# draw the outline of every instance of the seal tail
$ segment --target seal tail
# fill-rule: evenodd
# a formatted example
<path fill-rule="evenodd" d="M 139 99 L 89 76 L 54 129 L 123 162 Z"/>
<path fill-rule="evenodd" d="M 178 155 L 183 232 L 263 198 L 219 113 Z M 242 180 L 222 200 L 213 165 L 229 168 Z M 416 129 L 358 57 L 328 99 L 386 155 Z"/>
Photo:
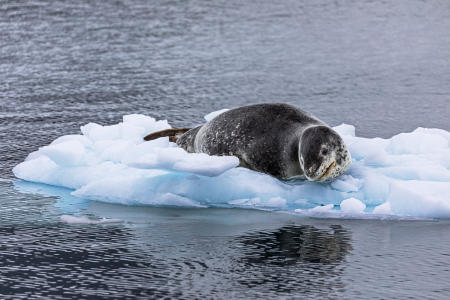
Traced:
<path fill-rule="evenodd" d="M 172 142 L 176 142 L 181 136 L 183 134 L 189 130 L 191 129 L 189 128 L 181 128 L 177 129 L 168 129 L 155 132 L 149 134 L 144 137 L 144 140 L 147 141 L 153 140 L 162 137 L 169 137 L 169 141 Z"/>

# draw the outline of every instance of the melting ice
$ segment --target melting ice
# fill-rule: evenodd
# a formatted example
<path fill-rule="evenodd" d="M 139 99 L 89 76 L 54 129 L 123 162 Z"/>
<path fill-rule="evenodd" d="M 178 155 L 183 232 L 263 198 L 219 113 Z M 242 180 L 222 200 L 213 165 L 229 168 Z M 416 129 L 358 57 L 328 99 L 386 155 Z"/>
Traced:
<path fill-rule="evenodd" d="M 81 134 L 62 136 L 31 154 L 12 170 L 19 179 L 74 189 L 72 195 L 82 198 L 131 205 L 168 205 L 201 207 L 208 206 L 230 206 L 288 211 L 303 215 L 345 217 L 352 216 L 374 218 L 388 215 L 445 218 L 450 218 L 450 133 L 444 130 L 419 128 L 412 132 L 399 134 L 389 139 L 356 137 L 354 126 L 343 124 L 333 128 L 343 137 L 352 155 L 353 163 L 349 171 L 330 184 L 302 181 L 284 182 L 270 176 L 238 167 L 238 158 L 200 154 L 189 154 L 164 138 L 146 142 L 142 140 L 146 134 L 156 131 L 171 128 L 167 121 L 158 121 L 151 117 L 142 115 L 125 115 L 121 123 L 108 126 L 91 123 L 81 127 Z M 208 114 L 205 119 L 210 119 L 225 110 Z"/>

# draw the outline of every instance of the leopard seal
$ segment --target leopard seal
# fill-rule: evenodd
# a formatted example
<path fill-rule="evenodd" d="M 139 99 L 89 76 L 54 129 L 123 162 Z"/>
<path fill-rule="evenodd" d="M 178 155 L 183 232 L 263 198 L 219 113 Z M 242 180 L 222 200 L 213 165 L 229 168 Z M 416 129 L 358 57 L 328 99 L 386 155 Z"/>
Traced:
<path fill-rule="evenodd" d="M 205 153 L 211 155 L 232 155 L 239 158 L 240 166 L 271 175 L 280 179 L 305 178 L 311 181 L 330 181 L 342 174 L 351 166 L 351 155 L 340 135 L 323 122 L 304 111 L 292 105 L 281 103 L 266 103 L 240 107 L 224 112 L 202 125 L 192 129 L 171 129 L 156 134 L 151 134 L 145 138 L 147 140 L 162 136 L 171 136 L 171 140 L 176 142 L 178 146 L 192 153 Z"/>

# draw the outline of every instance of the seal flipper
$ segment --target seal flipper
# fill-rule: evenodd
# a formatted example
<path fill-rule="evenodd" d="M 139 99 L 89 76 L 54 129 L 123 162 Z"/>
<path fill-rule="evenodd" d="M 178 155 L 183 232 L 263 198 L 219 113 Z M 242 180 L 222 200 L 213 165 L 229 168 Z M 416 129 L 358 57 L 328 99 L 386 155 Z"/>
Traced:
<path fill-rule="evenodd" d="M 147 141 L 153 140 L 162 137 L 169 137 L 169 141 L 173 142 L 177 142 L 178 139 L 186 132 L 190 130 L 190 128 L 181 128 L 179 129 L 168 129 L 155 132 L 151 133 L 144 137 L 144 140 Z"/>

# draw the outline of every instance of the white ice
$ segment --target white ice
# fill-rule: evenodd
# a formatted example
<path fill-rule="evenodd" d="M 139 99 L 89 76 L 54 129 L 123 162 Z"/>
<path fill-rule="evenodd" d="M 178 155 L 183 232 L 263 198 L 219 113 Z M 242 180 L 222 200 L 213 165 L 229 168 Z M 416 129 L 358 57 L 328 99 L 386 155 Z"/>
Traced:
<path fill-rule="evenodd" d="M 96 224 L 115 223 L 119 223 L 124 221 L 120 219 L 108 219 L 104 218 L 97 220 L 87 218 L 89 217 L 84 216 L 76 217 L 78 216 L 65 215 L 61 215 L 60 219 L 61 219 L 62 222 L 69 224 Z"/>
<path fill-rule="evenodd" d="M 204 118 L 207 122 L 211 120 L 221 114 L 229 110 L 230 109 L 220 109 L 222 110 L 215 111 L 208 114 L 204 116 Z"/>
<path fill-rule="evenodd" d="M 149 133 L 171 127 L 167 121 L 159 121 L 145 115 L 128 115 L 123 117 L 123 122 L 108 126 L 91 123 L 81 127 L 81 134 L 63 136 L 34 152 L 12 170 L 19 179 L 74 189 L 72 195 L 86 199 L 131 205 L 166 205 L 204 207 L 209 206 L 228 206 L 281 210 L 306 215 L 317 216 L 333 214 L 344 217 L 349 215 L 369 218 L 386 215 L 443 218 L 450 218 L 450 133 L 444 130 L 419 128 L 409 133 L 402 133 L 388 139 L 356 137 L 354 126 L 343 124 L 334 128 L 344 139 L 352 155 L 353 163 L 349 171 L 331 183 L 317 183 L 305 181 L 283 182 L 270 176 L 238 167 L 238 158 L 200 154 L 189 154 L 164 138 L 146 142 L 141 138 Z M 205 116 L 208 121 L 226 110 L 222 110 Z"/>

